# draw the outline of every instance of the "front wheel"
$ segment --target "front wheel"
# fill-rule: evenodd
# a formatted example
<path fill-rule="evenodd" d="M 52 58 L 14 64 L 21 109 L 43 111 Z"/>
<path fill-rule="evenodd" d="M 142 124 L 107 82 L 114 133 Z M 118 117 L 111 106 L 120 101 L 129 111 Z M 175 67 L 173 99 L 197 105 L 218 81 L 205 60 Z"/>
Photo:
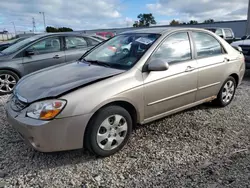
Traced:
<path fill-rule="evenodd" d="M 230 104 L 232 100 L 233 100 L 237 85 L 236 86 L 236 82 L 234 78 L 230 76 L 224 83 L 221 88 L 216 100 L 214 102 L 217 106 L 224 107 Z"/>
<path fill-rule="evenodd" d="M 0 70 L 0 96 L 3 95 L 12 93 L 13 90 L 19 79 L 18 74 L 17 76 L 14 72 L 7 70 Z"/>
<path fill-rule="evenodd" d="M 123 108 L 119 106 L 109 106 L 99 110 L 94 116 L 88 125 L 86 130 L 84 142 L 86 148 L 93 153 L 99 156 L 106 157 L 111 155 L 117 152 L 122 149 L 127 142 L 130 136 L 132 129 L 132 119 L 129 113 Z"/>

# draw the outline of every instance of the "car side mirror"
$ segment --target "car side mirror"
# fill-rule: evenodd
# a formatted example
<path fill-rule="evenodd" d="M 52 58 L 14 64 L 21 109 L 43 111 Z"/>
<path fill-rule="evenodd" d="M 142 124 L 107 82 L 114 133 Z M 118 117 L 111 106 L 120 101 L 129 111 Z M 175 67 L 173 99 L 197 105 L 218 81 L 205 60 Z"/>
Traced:
<path fill-rule="evenodd" d="M 238 46 L 233 46 L 233 48 L 234 48 L 238 51 L 242 53 L 242 48 Z"/>
<path fill-rule="evenodd" d="M 147 66 L 147 71 L 164 71 L 169 69 L 169 64 L 161 59 L 154 59 L 150 60 L 150 61 Z"/>
<path fill-rule="evenodd" d="M 26 56 L 30 56 L 35 55 L 35 52 L 32 50 L 26 50 L 25 53 Z"/>

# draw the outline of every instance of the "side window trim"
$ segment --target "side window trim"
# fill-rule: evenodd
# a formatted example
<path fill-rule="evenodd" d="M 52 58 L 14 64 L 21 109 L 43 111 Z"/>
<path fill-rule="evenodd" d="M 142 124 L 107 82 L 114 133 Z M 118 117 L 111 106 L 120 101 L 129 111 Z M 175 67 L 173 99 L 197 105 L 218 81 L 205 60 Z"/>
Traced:
<path fill-rule="evenodd" d="M 228 54 L 228 53 L 220 41 L 215 37 L 209 33 L 205 31 L 196 31 L 192 30 L 191 32 L 190 30 L 191 39 L 192 37 L 192 42 L 194 46 L 194 59 L 198 60 L 208 58 L 219 56 L 223 55 Z M 193 35 L 193 32 L 204 33 L 209 35 L 215 39 L 220 45 L 222 50 L 222 54 L 215 55 L 203 57 L 198 57 L 197 55 L 197 51 Z"/>
<path fill-rule="evenodd" d="M 143 69 L 141 70 L 144 70 L 146 66 L 149 62 L 152 57 L 156 52 L 168 38 L 175 34 L 182 33 L 187 33 L 190 45 L 191 55 L 191 59 L 183 61 L 181 61 L 181 63 L 194 60 L 193 51 L 194 51 L 194 47 L 191 43 L 191 37 L 189 32 L 191 31 L 188 30 L 186 31 L 177 31 L 173 32 L 166 36 L 165 37 L 157 46 L 151 54 L 149 58 L 148 58 L 143 66 Z"/>

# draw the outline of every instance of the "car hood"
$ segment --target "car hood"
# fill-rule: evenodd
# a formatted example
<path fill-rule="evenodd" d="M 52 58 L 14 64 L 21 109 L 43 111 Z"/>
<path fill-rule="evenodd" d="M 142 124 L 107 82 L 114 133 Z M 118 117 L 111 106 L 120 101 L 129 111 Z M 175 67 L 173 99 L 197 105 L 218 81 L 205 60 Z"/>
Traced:
<path fill-rule="evenodd" d="M 61 66 L 36 72 L 25 77 L 20 80 L 16 86 L 14 93 L 20 100 L 27 103 L 31 103 L 38 100 L 48 98 L 52 98 L 57 97 L 65 93 L 70 91 L 104 79 L 124 72 L 124 70 L 115 69 L 96 65 L 90 65 L 85 63 L 79 62 L 72 63 Z"/>

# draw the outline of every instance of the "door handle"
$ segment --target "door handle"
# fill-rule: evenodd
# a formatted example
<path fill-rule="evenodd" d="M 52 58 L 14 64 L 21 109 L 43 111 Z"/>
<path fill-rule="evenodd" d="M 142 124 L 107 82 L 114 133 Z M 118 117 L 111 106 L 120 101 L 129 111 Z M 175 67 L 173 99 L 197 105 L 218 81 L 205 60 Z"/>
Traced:
<path fill-rule="evenodd" d="M 188 66 L 187 67 L 185 71 L 186 72 L 190 72 L 196 69 L 194 68 L 196 67 Z"/>
<path fill-rule="evenodd" d="M 60 57 L 59 55 L 56 55 L 52 58 L 57 59 L 61 58 Z"/>
<path fill-rule="evenodd" d="M 224 62 L 229 62 L 231 60 L 225 57 L 224 60 Z"/>

